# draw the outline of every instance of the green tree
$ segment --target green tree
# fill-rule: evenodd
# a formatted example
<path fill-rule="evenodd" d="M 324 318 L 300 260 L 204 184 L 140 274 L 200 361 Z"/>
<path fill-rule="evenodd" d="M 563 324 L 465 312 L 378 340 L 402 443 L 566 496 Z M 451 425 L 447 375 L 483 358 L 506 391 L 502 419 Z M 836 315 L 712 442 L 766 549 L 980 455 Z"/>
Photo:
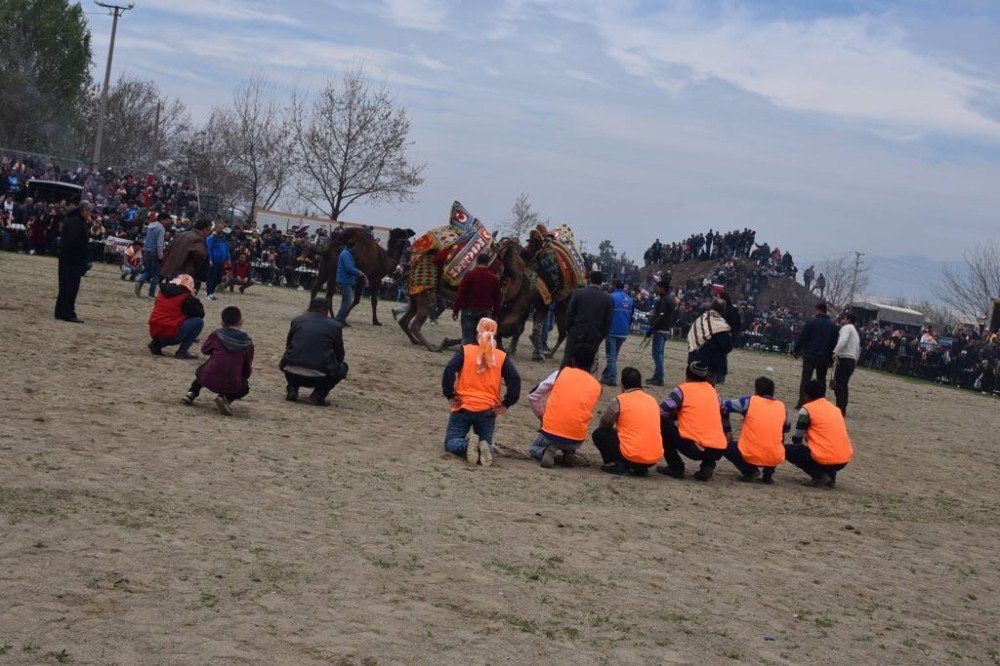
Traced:
<path fill-rule="evenodd" d="M 0 107 L 0 145 L 9 148 L 47 152 L 71 151 L 78 143 L 82 127 L 82 109 L 90 81 L 91 39 L 82 7 L 67 0 L 0 0 L 0 78 L 4 83 L 4 100 Z"/>

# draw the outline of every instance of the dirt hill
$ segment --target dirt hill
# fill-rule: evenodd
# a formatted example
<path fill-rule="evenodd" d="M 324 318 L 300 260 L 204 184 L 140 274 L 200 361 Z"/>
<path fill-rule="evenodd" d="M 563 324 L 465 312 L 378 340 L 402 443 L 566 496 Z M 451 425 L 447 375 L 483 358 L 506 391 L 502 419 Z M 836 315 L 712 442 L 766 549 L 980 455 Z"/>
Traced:
<path fill-rule="evenodd" d="M 690 279 L 701 283 L 706 278 L 713 278 L 713 281 L 724 285 L 737 301 L 744 300 L 744 285 L 756 275 L 762 274 L 763 269 L 752 262 L 739 258 L 731 271 L 725 269 L 726 262 L 715 260 L 684 262 L 676 264 L 665 263 L 657 266 L 648 266 L 641 269 L 640 274 L 644 281 L 652 274 L 660 271 L 669 270 L 672 275 L 672 283 L 675 288 L 684 288 Z M 808 291 L 805 286 L 786 276 L 777 277 L 765 273 L 758 302 L 764 304 L 774 301 L 781 307 L 808 307 L 816 303 L 817 297 Z M 721 268 L 723 275 L 720 282 L 717 278 Z"/>

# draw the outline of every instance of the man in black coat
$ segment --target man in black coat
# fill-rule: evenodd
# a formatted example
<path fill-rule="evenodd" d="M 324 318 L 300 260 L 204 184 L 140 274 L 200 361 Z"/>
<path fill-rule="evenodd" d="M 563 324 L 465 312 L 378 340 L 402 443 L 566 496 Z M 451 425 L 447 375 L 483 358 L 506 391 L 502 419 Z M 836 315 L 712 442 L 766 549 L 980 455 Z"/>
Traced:
<path fill-rule="evenodd" d="M 309 399 L 315 406 L 328 406 L 327 395 L 342 380 L 347 377 L 348 367 L 344 361 L 345 351 L 342 332 L 343 324 L 328 316 L 327 301 L 322 297 L 316 297 L 310 303 L 309 310 L 292 321 L 286 342 L 286 349 L 279 366 L 285 375 L 287 384 L 286 400 L 297 401 L 299 387 L 309 387 L 314 389 Z"/>
<path fill-rule="evenodd" d="M 567 367 L 572 363 L 575 347 L 583 345 L 596 352 L 610 331 L 614 309 L 614 303 L 610 295 L 600 288 L 605 278 L 600 271 L 595 271 L 590 274 L 590 285 L 575 292 L 570 299 L 566 317 L 567 334 L 563 359 L 561 367 Z"/>
<path fill-rule="evenodd" d="M 62 224 L 58 257 L 58 293 L 55 309 L 55 319 L 73 323 L 84 323 L 76 316 L 75 303 L 79 290 L 81 280 L 89 265 L 89 243 L 88 226 L 93 214 L 92 204 L 84 200 L 79 207 L 68 211 Z"/>
<path fill-rule="evenodd" d="M 800 409 L 805 401 L 805 386 L 814 376 L 826 389 L 826 378 L 837 342 L 839 333 L 839 328 L 829 315 L 826 303 L 821 302 L 816 305 L 814 317 L 805 323 L 793 348 L 794 358 L 802 358 L 802 370 L 799 399 L 795 409 Z"/>
<path fill-rule="evenodd" d="M 664 386 L 664 361 L 665 343 L 670 337 L 671 330 L 676 320 L 676 304 L 674 296 L 670 292 L 670 278 L 666 277 L 657 284 L 656 293 L 658 298 L 650 319 L 649 330 L 645 336 L 652 339 L 651 347 L 654 364 L 654 373 L 646 384 L 658 386 Z"/>

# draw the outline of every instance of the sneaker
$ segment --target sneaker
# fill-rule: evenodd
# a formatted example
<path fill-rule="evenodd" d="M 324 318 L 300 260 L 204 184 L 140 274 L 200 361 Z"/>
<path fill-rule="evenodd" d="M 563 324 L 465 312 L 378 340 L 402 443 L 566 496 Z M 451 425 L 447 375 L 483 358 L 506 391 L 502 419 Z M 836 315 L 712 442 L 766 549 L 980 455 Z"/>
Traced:
<path fill-rule="evenodd" d="M 759 476 L 760 476 L 760 469 L 755 468 L 748 473 L 742 473 L 738 480 L 742 482 L 751 482 Z"/>
<path fill-rule="evenodd" d="M 484 440 L 480 440 L 478 444 L 479 462 L 483 467 L 490 467 L 493 463 L 493 455 L 488 442 Z"/>
<path fill-rule="evenodd" d="M 148 345 L 150 352 L 154 355 L 159 356 L 163 356 L 162 348 L 155 341 L 151 341 Z"/>
<path fill-rule="evenodd" d="M 213 301 L 217 300 L 216 296 L 214 294 L 210 294 L 206 296 L 207 300 Z"/>
<path fill-rule="evenodd" d="M 288 389 L 286 392 L 286 401 L 293 402 L 297 402 L 298 398 L 298 393 L 297 389 Z"/>
<path fill-rule="evenodd" d="M 134 292 L 136 297 L 140 297 L 141 295 L 142 287 L 142 283 L 136 282 L 134 289 Z"/>
<path fill-rule="evenodd" d="M 774 485 L 775 483 L 773 477 L 769 476 L 765 476 L 762 480 L 761 482 L 766 485 Z"/>
<path fill-rule="evenodd" d="M 557 451 L 556 447 L 549 446 L 544 449 L 540 464 L 542 468 L 550 469 L 554 467 L 555 463 L 555 456 Z"/>
<path fill-rule="evenodd" d="M 465 454 L 466 460 L 469 465 L 474 466 L 478 464 L 480 459 L 480 452 L 479 447 L 470 441 L 467 445 Z"/>
<path fill-rule="evenodd" d="M 222 395 L 218 395 L 215 399 L 215 404 L 221 414 L 228 416 L 232 416 L 233 412 L 231 404 L 227 398 Z"/>
<path fill-rule="evenodd" d="M 675 470 L 671 469 L 665 465 L 661 465 L 656 468 L 657 472 L 664 475 L 672 478 L 681 479 L 685 478 L 685 473 L 683 469 Z"/>
<path fill-rule="evenodd" d="M 712 478 L 714 471 L 710 469 L 700 469 L 693 474 L 693 478 L 699 481 L 706 482 Z"/>
<path fill-rule="evenodd" d="M 189 391 L 182 397 L 182 402 L 187 405 L 192 405 L 197 397 L 193 392 Z"/>
<path fill-rule="evenodd" d="M 174 355 L 176 359 L 185 360 L 196 360 L 197 358 L 196 356 L 191 354 L 188 352 L 183 352 L 177 351 Z"/>

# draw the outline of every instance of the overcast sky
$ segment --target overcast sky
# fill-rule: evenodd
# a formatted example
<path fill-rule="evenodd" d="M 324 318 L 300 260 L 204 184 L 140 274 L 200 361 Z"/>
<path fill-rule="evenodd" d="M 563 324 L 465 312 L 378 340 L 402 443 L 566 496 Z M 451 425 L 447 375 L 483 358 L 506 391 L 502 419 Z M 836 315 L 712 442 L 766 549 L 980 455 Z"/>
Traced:
<path fill-rule="evenodd" d="M 450 204 L 456 197 L 491 226 L 506 218 L 518 193 L 526 191 L 542 216 L 570 224 L 593 247 L 605 237 L 635 257 L 655 238 L 675 241 L 695 231 L 751 226 L 760 238 L 807 258 L 860 248 L 876 255 L 906 254 L 953 260 L 966 247 L 1000 232 L 1000 2 L 984 0 L 866 2 L 845 0 L 693 1 L 504 0 L 475 2 L 303 0 L 139 0 L 120 23 L 115 69 L 155 79 L 167 93 L 185 100 L 198 120 L 227 99 L 239 80 L 258 72 L 286 86 L 316 89 L 325 78 L 362 64 L 371 77 L 387 81 L 412 115 L 416 159 L 427 163 L 426 180 L 412 205 L 350 208 L 344 218 L 420 230 L 446 223 Z M 103 71 L 111 21 L 85 0 L 94 38 L 96 77 Z"/>

